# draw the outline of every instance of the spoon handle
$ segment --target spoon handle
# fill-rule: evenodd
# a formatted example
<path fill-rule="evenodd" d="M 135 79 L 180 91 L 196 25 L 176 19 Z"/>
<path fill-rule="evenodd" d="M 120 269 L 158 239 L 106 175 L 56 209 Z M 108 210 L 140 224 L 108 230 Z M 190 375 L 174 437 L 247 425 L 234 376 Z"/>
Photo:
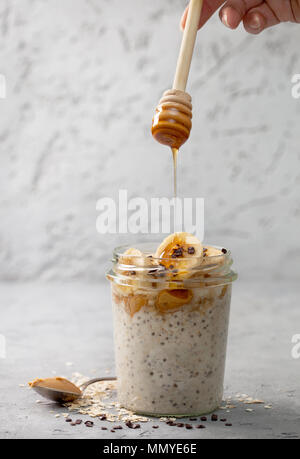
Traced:
<path fill-rule="evenodd" d="M 80 388 L 83 392 L 88 386 L 97 382 L 106 381 L 114 381 L 118 378 L 114 377 L 103 377 L 101 378 L 95 378 L 88 381 L 82 384 L 80 387 Z"/>
<path fill-rule="evenodd" d="M 186 25 L 183 34 L 182 42 L 180 51 L 173 85 L 173 89 L 177 89 L 185 92 L 187 82 L 196 38 L 198 26 L 202 10 L 203 0 L 191 0 L 189 4 L 188 17 L 187 15 Z"/>

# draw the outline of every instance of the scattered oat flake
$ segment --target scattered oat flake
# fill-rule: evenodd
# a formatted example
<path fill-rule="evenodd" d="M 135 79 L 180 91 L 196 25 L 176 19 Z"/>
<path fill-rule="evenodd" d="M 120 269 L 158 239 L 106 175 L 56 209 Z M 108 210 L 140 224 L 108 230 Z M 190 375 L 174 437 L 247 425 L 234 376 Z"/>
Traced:
<path fill-rule="evenodd" d="M 58 418 L 60 417 L 60 414 L 55 414 L 55 417 Z"/>
<path fill-rule="evenodd" d="M 244 411 L 248 412 L 253 412 L 254 410 L 249 408 Z"/>
<path fill-rule="evenodd" d="M 69 411 L 74 411 L 81 414 L 88 415 L 94 418 L 99 417 L 101 421 L 103 417 L 108 422 L 124 421 L 123 422 L 129 421 L 136 422 L 147 422 L 149 419 L 145 417 L 136 415 L 132 412 L 121 407 L 119 403 L 112 399 L 116 393 L 116 381 L 100 381 L 88 387 L 84 392 L 84 396 L 72 402 L 70 402 L 65 404 Z M 73 373 L 72 378 L 72 382 L 78 386 L 79 386 L 89 379 L 77 373 Z"/>
<path fill-rule="evenodd" d="M 256 399 L 252 399 L 251 401 L 249 400 L 245 401 L 244 404 L 264 404 L 265 402 L 261 400 Z"/>
<path fill-rule="evenodd" d="M 65 365 L 69 367 L 74 365 L 73 364 L 72 362 L 71 362 L 66 362 Z"/>
<path fill-rule="evenodd" d="M 267 409 L 272 409 L 272 406 L 270 405 L 265 405 L 264 408 Z"/>

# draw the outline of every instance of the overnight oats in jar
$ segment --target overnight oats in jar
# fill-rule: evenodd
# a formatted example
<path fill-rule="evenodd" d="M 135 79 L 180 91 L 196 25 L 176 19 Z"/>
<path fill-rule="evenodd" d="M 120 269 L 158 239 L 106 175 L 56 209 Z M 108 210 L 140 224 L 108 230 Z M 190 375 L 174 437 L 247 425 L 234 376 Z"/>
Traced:
<path fill-rule="evenodd" d="M 113 266 L 106 277 L 111 281 L 114 321 L 114 334 L 116 365 L 118 384 L 118 402 L 125 408 L 137 413 L 158 416 L 166 415 L 179 416 L 201 415 L 211 412 L 220 406 L 222 399 L 231 292 L 231 285 L 237 276 L 231 269 L 232 259 L 228 250 L 211 246 L 203 246 L 195 236 L 187 233 L 174 233 L 166 238 L 158 248 L 145 243 L 135 248 L 121 247 L 114 251 Z"/>

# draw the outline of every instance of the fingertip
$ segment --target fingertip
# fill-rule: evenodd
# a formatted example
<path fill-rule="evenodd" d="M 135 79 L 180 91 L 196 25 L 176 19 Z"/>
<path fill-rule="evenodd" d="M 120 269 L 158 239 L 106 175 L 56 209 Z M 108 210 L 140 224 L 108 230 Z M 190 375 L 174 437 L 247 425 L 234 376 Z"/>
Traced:
<path fill-rule="evenodd" d="M 224 6 L 220 11 L 220 18 L 223 24 L 227 27 L 231 29 L 236 29 L 239 25 L 242 19 L 241 15 L 240 14 L 237 10 L 232 7 L 228 6 Z"/>
<path fill-rule="evenodd" d="M 263 15 L 258 12 L 248 12 L 250 13 L 246 14 L 243 21 L 245 30 L 249 33 L 254 34 L 258 34 L 264 30 L 266 26 L 266 20 Z"/>
<path fill-rule="evenodd" d="M 183 31 L 185 27 L 186 23 L 187 17 L 188 8 L 187 7 L 183 14 L 180 22 L 180 27 L 181 31 Z"/>

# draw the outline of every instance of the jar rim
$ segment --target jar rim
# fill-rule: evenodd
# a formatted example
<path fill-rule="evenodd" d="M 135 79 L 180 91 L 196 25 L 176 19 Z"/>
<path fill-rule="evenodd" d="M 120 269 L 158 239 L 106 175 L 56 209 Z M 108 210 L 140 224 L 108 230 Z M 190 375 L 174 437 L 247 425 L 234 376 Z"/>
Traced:
<path fill-rule="evenodd" d="M 154 257 L 153 254 L 156 249 L 156 244 L 152 242 L 134 244 L 134 248 L 138 250 L 142 253 L 143 260 L 149 259 L 154 265 L 154 267 L 148 264 L 145 265 L 140 263 L 141 255 L 137 254 L 126 254 L 127 265 L 121 262 L 123 254 L 133 245 L 122 245 L 114 248 L 112 261 L 115 265 L 107 272 L 106 277 L 110 280 L 126 286 L 138 285 L 140 289 L 147 288 L 151 288 L 155 282 L 155 288 L 169 288 L 174 285 L 178 288 L 196 287 L 204 282 L 206 286 L 219 285 L 231 283 L 237 278 L 237 274 L 230 268 L 233 263 L 230 250 L 214 245 L 203 244 L 203 247 L 208 247 L 219 250 L 224 252 L 217 255 L 205 257 L 205 263 L 203 263 L 203 257 L 193 257 L 193 261 L 192 266 L 184 270 L 188 272 L 182 279 L 181 272 L 173 274 L 172 270 L 166 269 L 163 263 L 166 262 L 174 264 L 178 263 L 190 262 L 192 258 L 180 257 L 180 259 Z"/>

